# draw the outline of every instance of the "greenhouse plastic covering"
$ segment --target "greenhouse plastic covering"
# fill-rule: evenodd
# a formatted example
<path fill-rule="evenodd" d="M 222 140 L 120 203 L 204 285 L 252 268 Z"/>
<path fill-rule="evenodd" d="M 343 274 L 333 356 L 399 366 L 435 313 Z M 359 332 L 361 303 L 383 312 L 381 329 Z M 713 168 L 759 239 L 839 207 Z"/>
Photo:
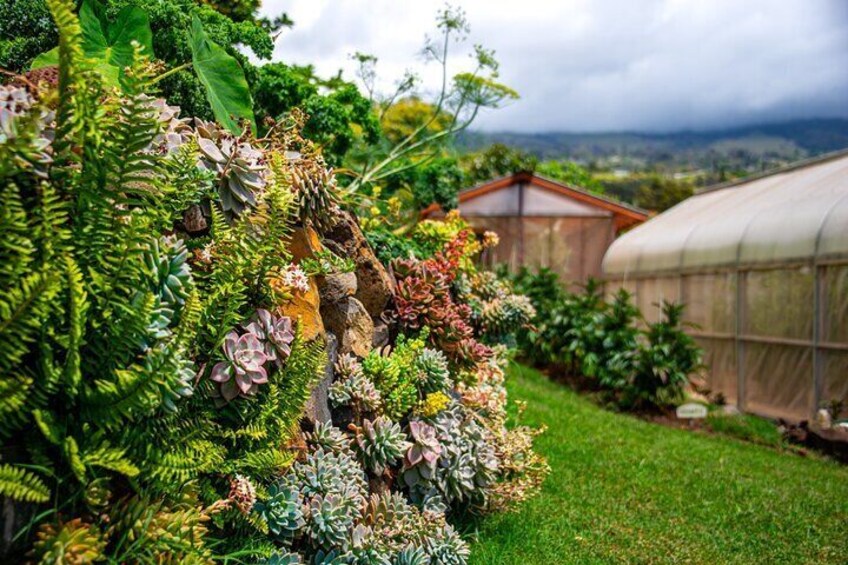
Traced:
<path fill-rule="evenodd" d="M 603 265 L 608 295 L 623 287 L 631 293 L 647 324 L 659 320 L 661 301 L 683 302 L 688 330 L 703 348 L 707 389 L 750 412 L 796 420 L 810 418 L 823 403 L 848 398 L 848 151 L 773 174 L 700 193 L 620 237 L 608 250 Z"/>
<path fill-rule="evenodd" d="M 603 268 L 606 275 L 622 275 L 715 266 L 747 265 L 848 254 L 848 153 L 827 160 L 747 182 L 695 195 L 662 214 L 637 227 L 614 242 L 605 256 Z"/>

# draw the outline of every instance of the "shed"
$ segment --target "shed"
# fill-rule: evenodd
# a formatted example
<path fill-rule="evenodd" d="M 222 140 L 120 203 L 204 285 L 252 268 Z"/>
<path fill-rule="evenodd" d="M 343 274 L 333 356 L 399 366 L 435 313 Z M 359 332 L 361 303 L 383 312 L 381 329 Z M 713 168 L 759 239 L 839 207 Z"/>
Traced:
<path fill-rule="evenodd" d="M 637 303 L 650 320 L 657 319 L 660 299 L 685 303 L 687 320 L 697 326 L 690 330 L 705 350 L 710 388 L 748 412 L 797 420 L 811 417 L 822 403 L 848 397 L 848 151 L 841 151 L 762 175 L 706 189 L 617 239 L 607 252 L 602 265 L 609 293 L 623 286 L 635 294 Z"/>
<path fill-rule="evenodd" d="M 461 191 L 458 195 L 460 212 L 477 232 L 494 231 L 500 236 L 500 244 L 484 254 L 483 260 L 487 265 L 506 264 L 513 271 L 522 266 L 533 268 L 549 267 L 570 283 L 583 283 L 590 277 L 599 277 L 601 273 L 601 261 L 609 245 L 620 232 L 643 222 L 648 218 L 646 212 L 579 188 L 553 181 L 532 173 L 523 172 L 501 178 Z M 425 216 L 440 214 L 439 207 L 433 206 L 424 211 Z"/>

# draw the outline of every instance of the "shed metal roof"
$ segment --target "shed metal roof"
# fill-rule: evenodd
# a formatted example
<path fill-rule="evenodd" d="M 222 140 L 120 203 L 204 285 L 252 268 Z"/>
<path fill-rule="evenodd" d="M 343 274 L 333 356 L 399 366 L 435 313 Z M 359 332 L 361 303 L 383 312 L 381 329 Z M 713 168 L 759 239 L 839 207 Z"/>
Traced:
<path fill-rule="evenodd" d="M 606 275 L 634 275 L 667 271 L 690 270 L 721 266 L 752 265 L 812 259 L 823 260 L 848 257 L 848 150 L 796 164 L 767 174 L 722 185 L 700 192 L 615 240 L 605 255 L 603 269 Z"/>

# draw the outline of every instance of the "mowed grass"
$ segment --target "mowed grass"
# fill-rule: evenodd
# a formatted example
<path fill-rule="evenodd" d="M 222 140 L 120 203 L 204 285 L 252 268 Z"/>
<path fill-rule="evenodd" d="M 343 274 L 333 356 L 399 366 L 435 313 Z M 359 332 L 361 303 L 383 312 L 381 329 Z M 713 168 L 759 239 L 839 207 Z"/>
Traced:
<path fill-rule="evenodd" d="M 848 469 L 826 460 L 810 459 L 730 438 L 668 428 L 604 410 L 532 370 L 515 364 L 510 370 L 509 387 L 511 397 L 529 403 L 523 420 L 532 425 L 546 424 L 549 430 L 537 440 L 538 449 L 547 457 L 552 470 L 540 494 L 513 513 L 491 516 L 469 526 L 477 529 L 477 540 L 473 545 L 471 564 L 535 564 L 600 563 L 797 564 L 848 563 Z"/>

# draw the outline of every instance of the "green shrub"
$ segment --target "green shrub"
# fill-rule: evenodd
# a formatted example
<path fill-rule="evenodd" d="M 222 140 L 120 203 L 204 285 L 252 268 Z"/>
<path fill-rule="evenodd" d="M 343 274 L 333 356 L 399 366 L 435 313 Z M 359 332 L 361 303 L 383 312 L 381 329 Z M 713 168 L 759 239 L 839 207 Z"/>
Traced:
<path fill-rule="evenodd" d="M 646 341 L 638 351 L 637 370 L 631 382 L 624 387 L 623 403 L 627 405 L 642 406 L 659 406 L 678 403 L 682 400 L 684 389 L 688 382 L 688 376 L 701 368 L 702 352 L 693 339 L 682 330 L 683 305 L 670 303 L 664 301 L 662 305 L 662 319 L 658 322 L 650 325 L 645 333 Z"/>
<path fill-rule="evenodd" d="M 643 316 L 632 303 L 630 294 L 622 288 L 610 303 L 604 300 L 600 283 L 591 279 L 581 293 L 572 293 L 565 290 L 555 273 L 544 268 L 535 273 L 523 269 L 511 278 L 516 289 L 529 297 L 537 312 L 531 328 L 520 333 L 519 342 L 523 354 L 537 365 L 553 365 L 585 378 L 587 382 L 609 392 L 614 402 L 625 409 L 641 409 L 678 403 L 682 398 L 689 376 L 701 367 L 701 351 L 682 327 L 683 305 L 666 303 L 662 305 L 663 319 L 641 331 L 636 324 Z M 501 276 L 509 276 L 502 269 Z"/>

